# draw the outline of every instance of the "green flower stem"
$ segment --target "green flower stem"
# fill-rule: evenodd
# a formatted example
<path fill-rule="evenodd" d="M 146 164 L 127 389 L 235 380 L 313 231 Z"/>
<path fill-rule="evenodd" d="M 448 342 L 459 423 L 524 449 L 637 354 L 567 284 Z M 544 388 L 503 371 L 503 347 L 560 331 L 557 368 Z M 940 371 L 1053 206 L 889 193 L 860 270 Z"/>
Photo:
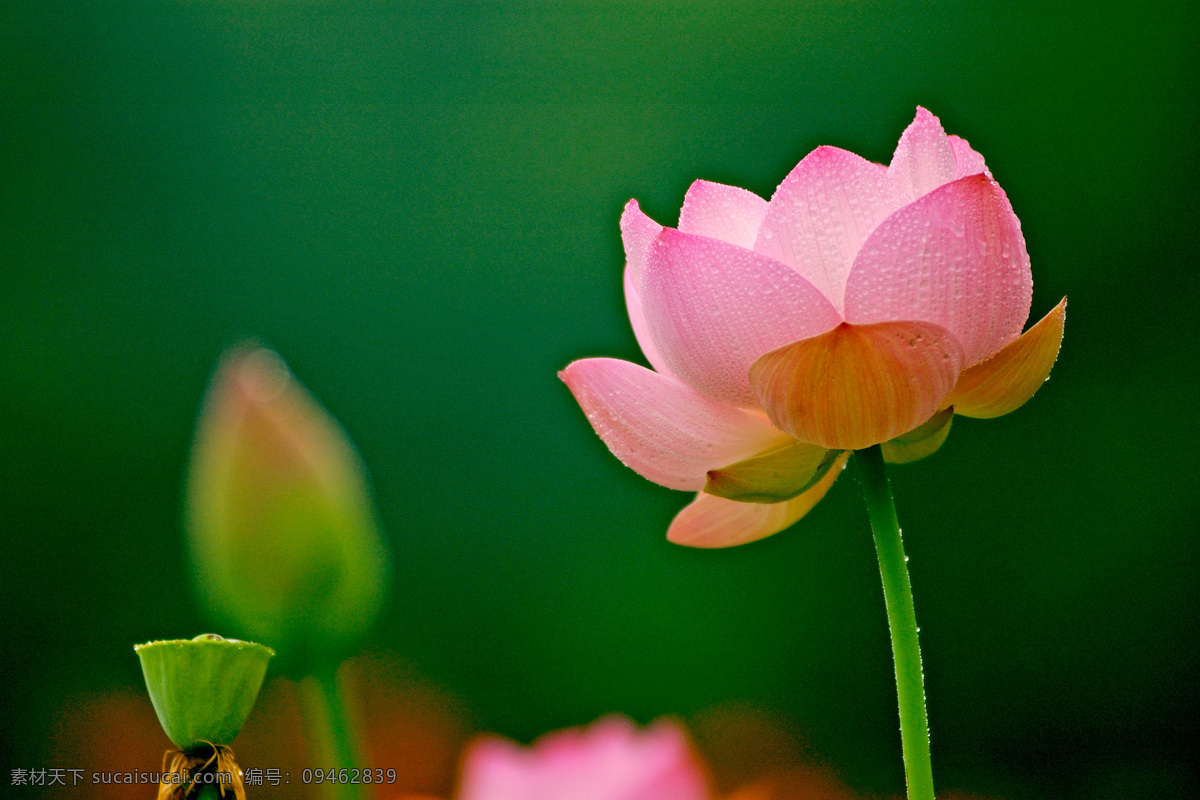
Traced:
<path fill-rule="evenodd" d="M 343 692 L 335 669 L 325 669 L 302 680 L 302 693 L 303 707 L 310 736 L 314 743 L 314 769 L 319 767 L 328 772 L 330 767 L 334 768 L 336 777 L 341 770 L 353 770 L 359 766 L 358 743 L 352 719 L 348 711 Z M 322 781 L 324 796 L 332 800 L 360 800 L 364 797 L 361 785 L 336 781 Z"/>
<path fill-rule="evenodd" d="M 921 657 L 911 587 L 897 514 L 886 474 L 881 447 L 877 445 L 854 452 L 861 478 L 881 573 L 891 636 L 898 695 L 903 755 L 909 800 L 934 800 L 934 793 Z"/>

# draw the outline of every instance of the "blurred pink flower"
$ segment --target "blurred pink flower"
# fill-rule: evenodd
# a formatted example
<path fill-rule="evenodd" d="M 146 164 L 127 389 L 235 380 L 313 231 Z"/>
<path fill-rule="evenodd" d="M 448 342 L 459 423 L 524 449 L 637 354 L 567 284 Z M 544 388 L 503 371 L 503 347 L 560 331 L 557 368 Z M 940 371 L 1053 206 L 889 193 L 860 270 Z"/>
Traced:
<path fill-rule="evenodd" d="M 620 221 L 627 260 L 623 284 L 633 332 L 653 370 L 606 357 L 576 361 L 560 373 L 595 429 L 618 458 L 648 479 L 669 488 L 701 492 L 673 521 L 667 537 L 677 543 L 710 548 L 740 544 L 776 533 L 802 517 L 828 491 L 850 451 L 881 443 L 892 462 L 912 461 L 934 452 L 946 437 L 954 413 L 987 418 L 1010 412 L 1028 400 L 1049 374 L 1061 340 L 1066 300 L 1022 336 L 1033 293 L 1030 263 L 1021 229 L 1005 194 L 967 141 L 946 134 L 937 118 L 920 107 L 887 168 L 835 147 L 817 147 L 784 179 L 769 202 L 743 189 L 697 180 L 685 195 L 677 230 L 657 225 L 630 200 Z"/>
<path fill-rule="evenodd" d="M 692 751 L 685 733 L 676 724 L 661 720 L 642 730 L 625 717 L 608 716 L 585 728 L 574 728 L 549 734 L 527 748 L 497 737 L 480 738 L 466 753 L 457 800 L 708 800 L 710 796 L 706 774 Z"/>

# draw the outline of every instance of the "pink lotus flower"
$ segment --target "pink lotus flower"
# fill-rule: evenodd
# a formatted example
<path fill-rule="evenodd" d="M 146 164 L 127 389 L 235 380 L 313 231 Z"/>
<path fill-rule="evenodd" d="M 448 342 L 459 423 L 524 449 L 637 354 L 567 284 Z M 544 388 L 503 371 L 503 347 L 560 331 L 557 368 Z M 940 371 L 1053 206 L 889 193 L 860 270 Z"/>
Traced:
<path fill-rule="evenodd" d="M 613 716 L 602 719 L 585 728 L 570 729 L 547 735 L 528 749 L 494 736 L 477 741 L 466 754 L 457 800 L 708 800 L 710 795 L 705 775 L 681 728 L 661 720 L 642 730 L 624 717 Z"/>
<path fill-rule="evenodd" d="M 959 137 L 946 135 L 936 117 L 920 107 L 886 168 L 838 148 L 820 147 L 802 159 L 768 201 L 739 188 L 697 180 L 686 193 L 677 229 L 659 226 L 630 201 L 620 221 L 627 259 L 623 286 L 633 331 L 653 370 L 603 357 L 576 361 L 560 373 L 595 429 L 617 457 L 645 477 L 668 488 L 700 492 L 673 521 L 667 538 L 681 544 L 716 548 L 760 539 L 790 526 L 824 497 L 851 451 L 881 443 L 890 462 L 912 461 L 934 452 L 946 438 L 953 413 L 986 419 L 1010 412 L 1028 400 L 1048 376 L 1061 343 L 1066 300 L 1022 335 L 1033 295 L 1030 263 L 1018 219 L 978 153 Z"/>

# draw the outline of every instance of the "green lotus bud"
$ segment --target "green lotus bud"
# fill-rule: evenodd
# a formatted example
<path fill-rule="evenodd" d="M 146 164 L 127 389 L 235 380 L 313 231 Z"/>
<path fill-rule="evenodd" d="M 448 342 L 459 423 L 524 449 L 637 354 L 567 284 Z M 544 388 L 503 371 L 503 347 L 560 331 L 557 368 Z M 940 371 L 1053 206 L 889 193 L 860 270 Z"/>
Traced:
<path fill-rule="evenodd" d="M 274 655 L 274 651 L 260 644 L 223 638 L 212 634 L 205 634 L 190 640 L 164 640 L 135 646 L 154 708 L 165 733 L 178 748 L 186 753 L 205 745 L 212 747 L 229 744 L 240 730 L 251 710 L 261 687 L 269 659 Z"/>
<path fill-rule="evenodd" d="M 339 425 L 296 381 L 278 355 L 259 346 L 234 349 L 222 359 L 212 381 L 196 432 L 187 492 L 187 514 L 195 573 L 201 596 L 218 621 L 251 638 L 270 643 L 291 658 L 328 660 L 354 644 L 376 616 L 382 601 L 386 572 L 386 560 L 361 460 Z"/>

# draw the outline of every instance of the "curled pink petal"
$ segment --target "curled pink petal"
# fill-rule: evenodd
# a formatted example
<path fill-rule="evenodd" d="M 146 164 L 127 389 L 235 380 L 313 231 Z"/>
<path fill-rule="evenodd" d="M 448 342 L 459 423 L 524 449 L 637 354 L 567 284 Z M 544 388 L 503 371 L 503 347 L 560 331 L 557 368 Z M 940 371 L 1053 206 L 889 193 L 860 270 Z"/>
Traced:
<path fill-rule="evenodd" d="M 985 163 L 983 156 L 971 148 L 967 141 L 955 135 L 949 135 L 948 138 L 954 153 L 956 165 L 955 179 L 977 174 L 984 174 L 988 177 L 992 177 Z"/>
<path fill-rule="evenodd" d="M 466 753 L 457 798 L 461 800 L 707 800 L 710 796 L 705 773 L 681 728 L 667 721 L 659 721 L 641 730 L 625 717 L 611 716 L 602 719 L 585 728 L 570 729 L 549 734 L 527 748 L 494 736 L 477 740 Z"/>
<path fill-rule="evenodd" d="M 842 321 L 834 307 L 812 284 L 789 267 L 769 257 L 727 243 L 666 228 L 653 242 L 647 253 L 642 296 L 644 314 L 655 343 L 672 372 L 694 388 L 714 399 L 750 408 L 757 404 L 749 382 L 749 366 L 758 356 L 778 346 L 828 330 Z"/>
<path fill-rule="evenodd" d="M 744 189 L 697 179 L 691 186 L 685 196 L 680 213 L 678 231 L 714 238 L 749 249 L 753 247 L 760 225 L 767 210 L 767 202 L 755 194 Z"/>
<path fill-rule="evenodd" d="M 907 320 L 929 321 L 950 330 L 963 349 L 963 369 L 987 358 L 1018 335 L 1027 319 L 1033 292 L 1029 258 L 1017 218 L 999 185 L 983 175 L 974 175 L 951 182 L 898 211 L 881 224 L 864 245 L 853 266 L 846 286 L 845 319 L 854 324 Z"/>
<path fill-rule="evenodd" d="M 635 280 L 640 283 L 646 252 L 651 242 L 662 231 L 663 227 L 642 213 L 636 200 L 630 200 L 626 205 L 620 221 L 620 225 L 625 252 L 627 266 L 632 270 Z"/>
<path fill-rule="evenodd" d="M 938 118 L 925 109 L 918 107 L 914 120 L 902 134 L 888 169 L 888 177 L 895 187 L 914 199 L 918 198 L 956 178 L 956 164 L 954 150 Z"/>
<path fill-rule="evenodd" d="M 667 375 L 672 375 L 671 371 L 654 343 L 645 319 L 641 299 L 641 293 L 634 279 L 633 269 L 627 265 L 624 274 L 624 292 L 627 311 L 633 331 L 644 356 L 657 372 Z"/>
<path fill-rule="evenodd" d="M 847 277 L 857 253 L 870 234 L 887 216 L 909 202 L 907 195 L 895 189 L 889 181 L 887 169 L 839 148 L 825 146 L 817 148 L 802 160 L 782 182 L 772 197 L 754 246 L 755 250 L 791 266 L 812 283 L 840 312 Z"/>
<path fill-rule="evenodd" d="M 790 439 L 754 413 L 713 401 L 675 379 L 618 359 L 596 358 L 575 361 L 560 373 L 600 437 L 621 461 L 651 481 L 673 489 L 697 491 L 705 485 L 708 471 L 737 462 Z"/>

